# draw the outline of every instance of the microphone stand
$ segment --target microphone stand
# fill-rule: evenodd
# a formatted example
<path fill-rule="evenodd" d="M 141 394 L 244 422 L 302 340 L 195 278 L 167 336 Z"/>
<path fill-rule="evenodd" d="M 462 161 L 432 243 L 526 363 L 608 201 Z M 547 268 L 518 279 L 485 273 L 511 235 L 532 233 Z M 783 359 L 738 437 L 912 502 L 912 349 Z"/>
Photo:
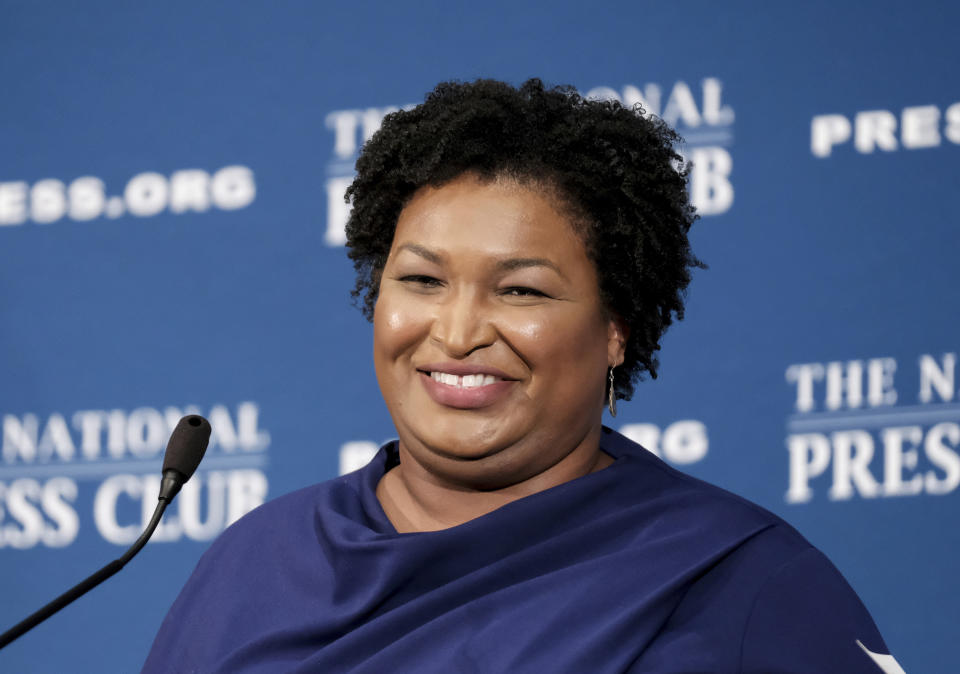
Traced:
<path fill-rule="evenodd" d="M 117 573 L 143 548 L 157 527 L 168 504 L 172 497 L 168 498 L 161 496 L 158 504 L 147 527 L 137 540 L 121 557 L 112 561 L 5 632 L 0 637 L 0 650 L 28 631 Z"/>
<path fill-rule="evenodd" d="M 159 501 L 151 519 L 145 530 L 123 556 L 111 562 L 10 629 L 0 635 L 0 650 L 13 641 L 118 572 L 143 548 L 157 527 L 167 506 L 193 474 L 203 457 L 211 434 L 210 422 L 198 415 L 187 415 L 180 419 L 171 436 L 165 451 L 160 492 L 158 497 Z"/>

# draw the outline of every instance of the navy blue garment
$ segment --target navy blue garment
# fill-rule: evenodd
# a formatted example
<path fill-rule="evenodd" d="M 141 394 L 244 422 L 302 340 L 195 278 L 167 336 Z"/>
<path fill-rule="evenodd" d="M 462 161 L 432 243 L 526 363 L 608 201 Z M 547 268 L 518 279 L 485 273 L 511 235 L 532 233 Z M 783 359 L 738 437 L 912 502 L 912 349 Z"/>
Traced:
<path fill-rule="evenodd" d="M 832 564 L 788 525 L 762 508 L 675 470 L 619 434 L 605 429 L 601 448 L 616 459 L 608 468 L 511 503 L 462 525 L 441 531 L 399 534 L 386 517 L 374 493 L 379 480 L 396 459 L 396 444 L 386 445 L 368 466 L 349 475 L 278 498 L 250 513 L 227 530 L 206 553 L 165 619 L 145 666 L 144 672 L 296 672 L 427 673 L 786 672 L 881 673 L 857 641 L 876 654 L 888 652 L 866 609 Z"/>

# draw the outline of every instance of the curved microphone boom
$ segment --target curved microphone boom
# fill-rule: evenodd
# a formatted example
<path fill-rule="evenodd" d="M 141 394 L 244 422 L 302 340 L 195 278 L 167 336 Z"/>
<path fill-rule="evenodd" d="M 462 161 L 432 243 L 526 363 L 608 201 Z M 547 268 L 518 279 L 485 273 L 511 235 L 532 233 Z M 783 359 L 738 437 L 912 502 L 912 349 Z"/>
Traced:
<path fill-rule="evenodd" d="M 10 629 L 0 635 L 0 649 L 48 618 L 122 569 L 145 545 L 158 525 L 167 506 L 193 474 L 204 455 L 211 432 L 210 423 L 200 415 L 189 415 L 181 418 L 170 437 L 166 450 L 162 470 L 162 479 L 158 504 L 148 525 L 136 542 L 119 558 L 111 562 Z"/>

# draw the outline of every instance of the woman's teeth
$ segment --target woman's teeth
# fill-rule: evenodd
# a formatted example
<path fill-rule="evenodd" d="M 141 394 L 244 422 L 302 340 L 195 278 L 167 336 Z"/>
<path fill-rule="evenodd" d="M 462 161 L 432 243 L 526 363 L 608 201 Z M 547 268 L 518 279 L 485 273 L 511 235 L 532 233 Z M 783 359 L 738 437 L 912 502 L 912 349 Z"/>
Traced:
<path fill-rule="evenodd" d="M 460 376 L 452 374 L 440 372 L 431 372 L 430 375 L 433 380 L 449 386 L 455 386 L 459 388 L 472 388 L 490 385 L 496 382 L 497 378 L 493 376 L 480 374 Z"/>

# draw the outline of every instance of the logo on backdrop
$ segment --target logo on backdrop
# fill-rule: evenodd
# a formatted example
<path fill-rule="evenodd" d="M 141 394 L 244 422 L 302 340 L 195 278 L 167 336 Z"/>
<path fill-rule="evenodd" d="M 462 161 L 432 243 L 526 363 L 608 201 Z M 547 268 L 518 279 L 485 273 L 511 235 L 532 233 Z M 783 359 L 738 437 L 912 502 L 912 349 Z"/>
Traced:
<path fill-rule="evenodd" d="M 88 221 L 103 217 L 114 219 L 128 214 L 138 217 L 151 217 L 166 212 L 177 214 L 208 211 L 212 209 L 235 210 L 248 206 L 255 199 L 256 189 L 253 171 L 247 167 L 237 165 L 224 167 L 212 173 L 199 169 L 178 170 L 167 176 L 154 172 L 142 172 L 128 180 L 121 194 L 109 196 L 104 179 L 92 176 L 78 177 L 67 183 L 55 178 L 42 179 L 31 184 L 25 181 L 0 182 L 0 226 L 22 225 L 26 223 L 49 224 L 63 220 Z"/>
<path fill-rule="evenodd" d="M 607 86 L 595 87 L 586 92 L 585 97 L 618 100 L 629 107 L 639 102 L 648 113 L 662 118 L 685 138 L 687 144 L 681 150 L 693 164 L 690 179 L 691 200 L 702 216 L 717 215 L 730 210 L 735 196 L 730 178 L 733 166 L 729 147 L 733 141 L 734 109 L 723 101 L 723 86 L 719 78 L 707 77 L 694 89 L 682 80 L 665 87 L 657 83 L 647 83 L 641 86 L 626 84 L 620 90 Z M 349 205 L 344 202 L 344 192 L 353 180 L 355 162 L 360 148 L 377 130 L 386 114 L 399 110 L 399 105 L 376 108 L 335 110 L 326 115 L 326 126 L 333 134 L 333 153 L 327 164 L 325 189 L 327 201 L 325 241 L 329 246 L 340 246 L 346 243 L 344 228 L 349 215 Z M 408 104 L 402 109 L 411 109 L 416 104 Z"/>
<path fill-rule="evenodd" d="M 842 114 L 825 114 L 814 116 L 811 122 L 811 152 L 816 157 L 823 158 L 830 157 L 836 149 L 851 143 L 858 153 L 871 154 L 878 150 L 885 152 L 892 152 L 902 149 L 919 149 L 940 147 L 945 141 L 960 145 L 960 101 L 942 110 L 936 105 L 904 107 L 899 115 L 889 110 L 874 110 L 857 112 L 850 116 Z"/>
<path fill-rule="evenodd" d="M 210 444 L 199 470 L 182 489 L 151 541 L 210 540 L 234 521 L 265 501 L 268 489 L 265 469 L 270 441 L 269 433 L 259 427 L 259 406 L 253 402 L 241 402 L 232 407 L 217 404 L 204 411 L 195 406 L 77 411 L 71 414 L 56 412 L 43 416 L 31 413 L 3 415 L 0 451 L 0 548 L 65 547 L 77 540 L 82 520 L 91 519 L 97 534 L 110 543 L 125 546 L 132 544 L 144 529 L 156 505 L 161 481 L 160 469 L 167 440 L 180 417 L 186 414 L 205 414 L 213 426 Z M 82 485 L 93 494 L 91 513 L 78 513 Z"/>
<path fill-rule="evenodd" d="M 804 503 L 823 496 L 831 500 L 949 494 L 960 485 L 960 406 L 956 381 L 957 353 L 939 355 L 922 354 L 916 362 L 918 385 L 916 401 L 905 401 L 897 387 L 898 361 L 888 357 L 818 363 L 790 364 L 784 374 L 795 393 L 794 413 L 788 417 L 786 443 L 789 459 L 789 486 L 784 499 L 789 503 Z"/>
<path fill-rule="evenodd" d="M 657 456 L 675 465 L 684 465 L 697 462 L 705 458 L 709 448 L 707 428 L 702 422 L 695 420 L 678 420 L 662 428 L 653 423 L 633 423 L 624 425 L 619 429 L 623 435 L 636 442 Z M 370 462 L 379 449 L 379 444 L 369 441 L 358 440 L 345 443 L 341 446 L 339 454 L 339 471 L 341 475 L 360 469 Z"/>

